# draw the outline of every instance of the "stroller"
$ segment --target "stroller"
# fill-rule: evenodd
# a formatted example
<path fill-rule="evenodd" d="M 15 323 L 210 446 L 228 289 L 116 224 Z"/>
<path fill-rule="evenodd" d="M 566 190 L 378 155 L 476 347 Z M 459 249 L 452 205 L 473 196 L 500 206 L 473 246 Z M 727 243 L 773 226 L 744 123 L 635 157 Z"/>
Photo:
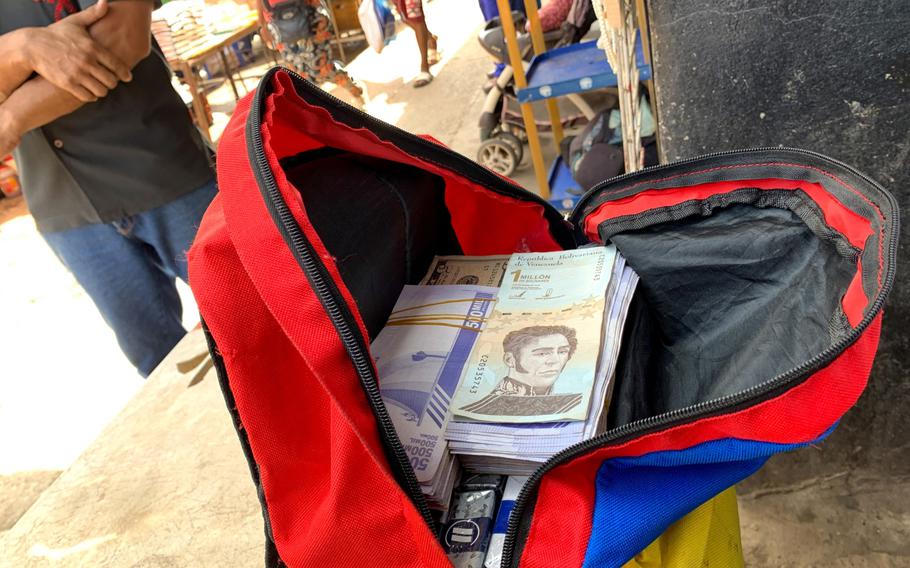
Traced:
<path fill-rule="evenodd" d="M 527 136 L 514 85 L 514 71 L 509 64 L 509 58 L 500 17 L 489 20 L 477 37 L 481 45 L 501 66 L 501 70 L 492 82 L 485 87 L 487 93 L 479 120 L 481 145 L 477 155 L 477 162 L 494 171 L 506 176 L 512 175 L 521 163 Z M 574 94 L 565 97 L 578 111 L 560 119 L 564 129 L 583 125 L 593 118 L 597 112 L 580 95 Z M 590 23 L 580 34 L 578 26 L 566 22 L 561 29 L 545 33 L 544 39 L 548 46 L 559 46 L 577 42 L 590 27 Z M 524 66 L 528 67 L 532 54 L 530 33 L 524 32 L 527 17 L 521 12 L 513 11 L 512 15 L 518 34 L 518 43 Z M 553 130 L 549 120 L 536 119 L 535 122 L 539 132 L 547 132 Z M 589 0 L 583 0 L 576 3 L 580 6 L 590 6 Z"/>

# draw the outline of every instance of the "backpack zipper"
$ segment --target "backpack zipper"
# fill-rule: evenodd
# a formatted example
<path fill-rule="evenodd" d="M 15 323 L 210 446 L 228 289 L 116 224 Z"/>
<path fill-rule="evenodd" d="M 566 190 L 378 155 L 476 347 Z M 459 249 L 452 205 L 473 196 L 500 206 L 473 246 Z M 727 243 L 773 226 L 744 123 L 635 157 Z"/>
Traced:
<path fill-rule="evenodd" d="M 418 510 L 432 532 L 436 534 L 436 527 L 425 498 L 382 399 L 365 338 L 359 333 L 356 321 L 323 264 L 318 258 L 296 221 L 284 202 L 265 154 L 261 134 L 262 107 L 270 81 L 276 72 L 283 70 L 293 78 L 298 87 L 336 107 L 351 108 L 357 117 L 376 131 L 389 130 L 392 137 L 401 137 L 433 152 L 444 152 L 447 157 L 454 159 L 456 165 L 449 168 L 466 178 L 493 191 L 510 197 L 543 205 L 548 214 L 566 230 L 559 244 L 565 248 L 572 238 L 568 225 L 558 212 L 538 196 L 505 179 L 499 177 L 465 157 L 438 145 L 382 122 L 312 85 L 294 71 L 274 67 L 263 76 L 252 101 L 246 125 L 246 134 L 248 155 L 255 166 L 253 173 L 271 215 L 286 242 L 290 247 L 337 331 L 353 363 L 377 422 L 381 438 L 395 478 Z M 561 235 L 553 235 L 559 241 Z"/>
<path fill-rule="evenodd" d="M 880 190 L 886 195 L 890 195 L 878 183 L 854 168 L 840 161 L 820 153 L 802 149 L 789 147 L 760 147 L 756 148 L 730 150 L 711 153 L 666 164 L 660 164 L 649 166 L 633 172 L 620 174 L 597 184 L 583 194 L 567 218 L 570 224 L 578 231 L 584 231 L 579 222 L 584 216 L 583 209 L 605 188 L 611 185 L 619 184 L 630 178 L 659 171 L 677 169 L 700 162 L 708 162 L 718 158 L 747 154 L 773 152 L 794 154 L 812 157 L 835 165 L 858 177 L 870 185 Z"/>
<path fill-rule="evenodd" d="M 374 370 L 362 335 L 355 331 L 357 327 L 352 315 L 343 301 L 339 302 L 340 295 L 323 264 L 319 261 L 310 244 L 283 200 L 265 154 L 261 134 L 261 110 L 264 99 L 264 88 L 276 70 L 273 69 L 264 76 L 254 96 L 246 126 L 248 153 L 255 166 L 253 172 L 271 214 L 284 238 L 291 248 L 338 333 L 358 375 L 376 420 L 382 442 L 391 466 L 393 475 L 419 512 L 429 528 L 435 533 L 435 524 L 414 472 L 382 400 Z"/>
<path fill-rule="evenodd" d="M 553 206 L 539 196 L 506 179 L 493 174 L 466 157 L 374 118 L 315 86 L 294 71 L 273 67 L 261 80 L 253 99 L 247 124 L 248 151 L 255 164 L 254 174 L 284 237 L 294 251 L 341 337 L 353 361 L 379 425 L 387 451 L 394 456 L 400 483 L 435 534 L 435 526 L 415 476 L 382 400 L 370 358 L 366 354 L 365 342 L 345 304 L 323 265 L 319 262 L 282 199 L 264 153 L 261 136 L 261 110 L 265 92 L 274 73 L 283 70 L 293 78 L 297 86 L 333 105 L 348 109 L 375 130 L 386 131 L 433 152 L 445 151 L 447 156 L 471 172 L 453 166 L 449 169 L 494 192 L 541 205 L 549 217 L 560 214 Z M 829 363 L 842 351 L 856 340 L 881 310 L 893 283 L 896 260 L 896 238 L 899 222 L 896 201 L 878 183 L 848 165 L 818 153 L 786 147 L 765 148 L 719 152 L 616 176 L 599 184 L 584 194 L 564 224 L 571 227 L 590 200 L 605 187 L 645 173 L 686 166 L 701 161 L 751 152 L 784 151 L 814 157 L 841 167 L 881 191 L 893 211 L 887 260 L 880 290 L 868 313 L 856 328 L 836 344 L 797 368 L 743 391 L 630 423 L 565 449 L 551 457 L 534 472 L 516 499 L 505 538 L 501 566 L 517 568 L 518 558 L 513 557 L 517 534 L 525 514 L 533 515 L 525 510 L 543 475 L 554 468 L 596 449 L 624 442 L 648 433 L 716 414 L 728 413 L 747 402 L 752 405 L 775 396 Z M 474 171 L 489 179 L 481 181 L 472 176 Z"/>
<path fill-rule="evenodd" d="M 887 200 L 893 214 L 886 234 L 890 239 L 879 244 L 888 251 L 880 289 L 869 311 L 857 327 L 840 341 L 796 368 L 740 392 L 632 422 L 562 450 L 543 463 L 529 478 L 515 500 L 504 541 L 501 568 L 518 568 L 520 556 L 516 557 L 515 552 L 519 529 L 529 527 L 533 512 L 527 510 L 529 503 L 536 495 L 537 486 L 544 475 L 552 469 L 597 449 L 626 442 L 643 435 L 677 426 L 712 415 L 728 414 L 741 406 L 752 406 L 773 397 L 807 379 L 817 370 L 830 364 L 837 356 L 857 339 L 882 309 L 893 283 L 896 266 L 897 238 L 899 231 L 899 211 L 894 197 L 873 180 L 850 166 L 821 154 L 800 149 L 767 147 L 763 148 L 720 152 L 669 164 L 653 166 L 634 172 L 617 176 L 599 184 L 584 194 L 570 215 L 570 221 L 580 221 L 581 213 L 589 201 L 607 186 L 617 184 L 631 177 L 646 173 L 677 168 L 716 158 L 756 152 L 781 151 L 810 156 L 839 166 L 880 191 L 883 198 Z M 581 235 L 583 230 L 578 224 L 578 230 Z"/>

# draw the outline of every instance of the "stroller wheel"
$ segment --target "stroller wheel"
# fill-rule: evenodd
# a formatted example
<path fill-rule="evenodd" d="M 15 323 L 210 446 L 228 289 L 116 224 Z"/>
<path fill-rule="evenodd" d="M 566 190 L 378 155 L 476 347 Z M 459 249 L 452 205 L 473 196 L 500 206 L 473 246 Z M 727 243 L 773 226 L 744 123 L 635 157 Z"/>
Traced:
<path fill-rule="evenodd" d="M 486 140 L 482 143 L 478 151 L 477 160 L 480 164 L 495 172 L 505 176 L 509 176 L 514 172 L 518 165 L 519 161 L 511 143 L 497 137 Z"/>
<path fill-rule="evenodd" d="M 494 136 L 497 138 L 505 141 L 511 146 L 516 156 L 516 166 L 522 162 L 524 145 L 518 137 L 511 133 L 506 131 L 500 131 Z"/>

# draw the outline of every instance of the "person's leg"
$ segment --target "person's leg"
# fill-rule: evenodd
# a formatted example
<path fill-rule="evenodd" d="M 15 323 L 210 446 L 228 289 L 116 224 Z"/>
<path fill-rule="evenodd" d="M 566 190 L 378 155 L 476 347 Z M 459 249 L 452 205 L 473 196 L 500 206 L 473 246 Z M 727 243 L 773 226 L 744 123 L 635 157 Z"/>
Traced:
<path fill-rule="evenodd" d="M 421 72 L 429 72 L 430 66 L 428 55 L 430 36 L 431 36 L 424 20 L 420 20 L 411 24 L 416 36 L 420 57 L 420 66 Z"/>
<path fill-rule="evenodd" d="M 431 44 L 435 52 L 436 46 L 436 39 L 427 28 L 423 11 L 422 0 L 396 0 L 395 5 L 402 19 L 414 32 L 420 56 L 420 73 L 413 85 L 417 88 L 422 87 L 430 83 L 433 79 L 430 69 L 429 51 Z"/>
<path fill-rule="evenodd" d="M 318 75 L 322 82 L 330 81 L 347 90 L 362 103 L 363 89 L 356 84 L 341 64 L 332 58 L 331 43 L 336 33 L 329 14 L 321 7 L 314 12 L 311 28 L 313 32 L 313 56 Z"/>
<path fill-rule="evenodd" d="M 429 62 L 431 66 L 439 62 L 438 53 L 438 37 L 431 32 L 426 25 L 425 19 L 424 22 L 424 27 L 427 28 L 428 40 L 428 56 Z"/>
<path fill-rule="evenodd" d="M 496 0 L 479 0 L 479 6 L 483 16 L 485 22 L 488 22 L 494 18 L 498 16 L 498 6 Z"/>
<path fill-rule="evenodd" d="M 133 216 L 133 225 L 131 229 L 131 236 L 149 247 L 154 261 L 169 278 L 179 278 L 185 282 L 188 280 L 186 254 L 192 243 L 201 222 L 202 217 L 217 192 L 216 181 L 211 182 L 162 206 Z"/>
<path fill-rule="evenodd" d="M 314 73 L 318 79 L 314 81 L 318 84 L 326 82 L 331 82 L 347 90 L 357 99 L 362 103 L 363 89 L 354 82 L 345 69 L 331 58 L 331 46 L 329 40 L 321 43 L 316 43 L 313 47 L 313 61 Z"/>
<path fill-rule="evenodd" d="M 113 330 L 123 352 L 144 378 L 151 372 L 185 334 L 181 321 L 182 311 L 179 297 L 172 278 L 168 278 L 154 263 L 146 246 L 126 236 L 112 224 L 95 224 L 65 231 L 42 234 L 45 240 L 93 301 L 104 319 Z M 128 219 L 120 224 L 121 229 L 128 229 Z"/>
<path fill-rule="evenodd" d="M 308 80 L 315 82 L 315 78 L 310 74 L 310 68 L 307 64 L 306 58 L 307 50 L 307 40 L 303 40 L 293 44 L 281 44 L 279 51 L 283 63 Z"/>

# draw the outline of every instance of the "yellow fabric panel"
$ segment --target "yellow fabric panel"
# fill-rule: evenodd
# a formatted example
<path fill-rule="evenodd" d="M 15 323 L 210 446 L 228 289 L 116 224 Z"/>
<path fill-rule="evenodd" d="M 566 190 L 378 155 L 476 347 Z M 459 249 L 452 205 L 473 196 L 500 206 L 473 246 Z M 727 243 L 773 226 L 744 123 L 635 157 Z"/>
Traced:
<path fill-rule="evenodd" d="M 735 487 L 731 487 L 700 506 L 672 525 L 659 537 L 634 558 L 625 564 L 623 568 L 691 568 L 695 567 L 740 568 L 744 566 L 742 551 L 739 521 Z"/>

